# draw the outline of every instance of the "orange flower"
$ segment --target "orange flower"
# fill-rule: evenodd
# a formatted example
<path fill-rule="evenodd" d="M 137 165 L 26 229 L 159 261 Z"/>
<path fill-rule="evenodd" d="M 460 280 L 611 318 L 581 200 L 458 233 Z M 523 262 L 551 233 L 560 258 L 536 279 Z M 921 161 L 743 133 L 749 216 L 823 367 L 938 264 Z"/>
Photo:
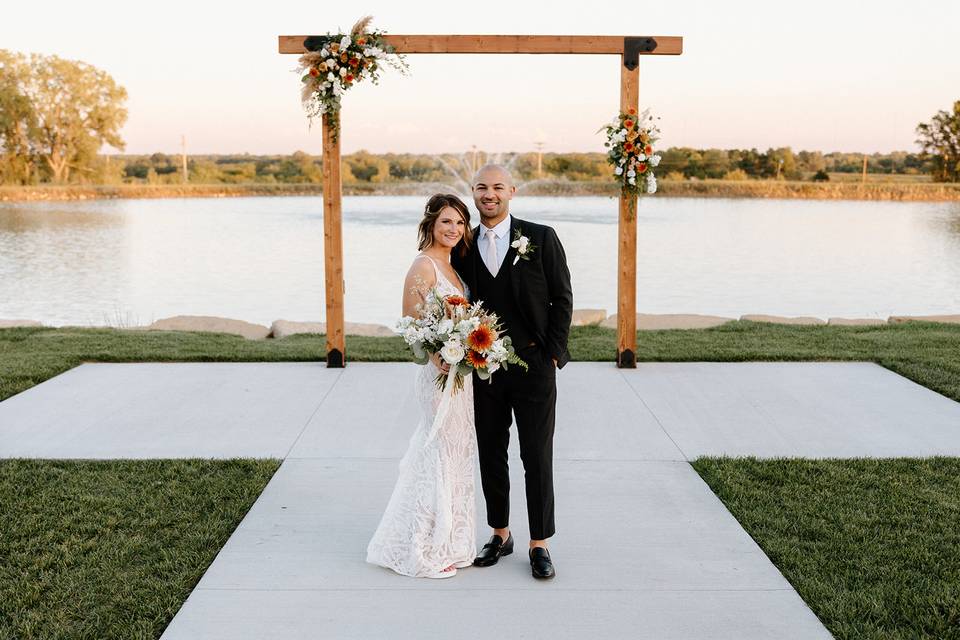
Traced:
<path fill-rule="evenodd" d="M 634 146 L 631 142 L 627 142 L 624 146 L 624 150 L 628 152 L 633 150 Z"/>
<path fill-rule="evenodd" d="M 313 77 L 317 77 L 320 75 L 320 71 L 316 68 L 312 66 L 309 70 L 309 75 Z"/>
<path fill-rule="evenodd" d="M 487 364 L 486 356 L 474 350 L 469 350 L 466 357 L 467 362 L 476 369 L 485 368 Z"/>
<path fill-rule="evenodd" d="M 482 324 L 467 336 L 467 345 L 471 348 L 478 351 L 486 351 L 492 346 L 494 339 L 493 331 L 488 325 Z"/>
<path fill-rule="evenodd" d="M 469 303 L 464 297 L 457 295 L 446 296 L 446 301 L 449 305 L 454 306 L 469 306 Z"/>
<path fill-rule="evenodd" d="M 339 51 L 339 43 L 331 43 L 328 45 L 330 52 L 331 52 L 335 54 Z"/>
<path fill-rule="evenodd" d="M 628 111 L 629 111 L 629 114 L 634 115 L 636 114 L 636 110 L 635 109 L 631 107 Z"/>
<path fill-rule="evenodd" d="M 652 154 L 653 150 L 651 145 L 647 144 L 644 148 L 644 154 L 648 155 L 648 156 Z"/>
<path fill-rule="evenodd" d="M 349 58 L 349 65 L 352 67 L 357 67 L 359 64 L 359 60 L 355 58 L 351 58 L 350 60 Z"/>
<path fill-rule="evenodd" d="M 349 57 L 346 51 L 345 51 L 340 54 L 340 61 L 346 63 Z"/>
<path fill-rule="evenodd" d="M 647 164 L 645 163 L 641 163 L 637 165 L 637 172 L 640 173 L 644 173 L 647 169 Z"/>
<path fill-rule="evenodd" d="M 624 127 L 627 129 L 631 129 L 635 123 L 631 120 L 625 120 L 624 123 Z"/>
<path fill-rule="evenodd" d="M 356 41 L 359 46 L 363 46 L 365 44 L 365 40 L 364 38 L 360 38 Z"/>

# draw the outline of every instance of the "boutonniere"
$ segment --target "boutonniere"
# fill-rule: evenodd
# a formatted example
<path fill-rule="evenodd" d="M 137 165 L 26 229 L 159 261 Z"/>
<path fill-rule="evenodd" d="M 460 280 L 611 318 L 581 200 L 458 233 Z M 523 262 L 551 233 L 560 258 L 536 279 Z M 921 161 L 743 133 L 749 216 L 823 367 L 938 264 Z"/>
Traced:
<path fill-rule="evenodd" d="M 520 259 L 529 260 L 531 254 L 535 251 L 536 247 L 526 236 L 522 235 L 520 228 L 516 228 L 514 235 L 514 239 L 510 246 L 517 250 L 517 254 L 512 264 L 515 266 Z"/>

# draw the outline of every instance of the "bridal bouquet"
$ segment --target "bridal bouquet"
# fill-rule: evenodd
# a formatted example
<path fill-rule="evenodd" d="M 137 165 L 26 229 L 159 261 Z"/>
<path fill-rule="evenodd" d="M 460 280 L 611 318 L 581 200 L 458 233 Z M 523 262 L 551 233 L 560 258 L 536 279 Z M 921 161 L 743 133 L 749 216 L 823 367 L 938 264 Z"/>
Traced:
<path fill-rule="evenodd" d="M 599 129 L 607 133 L 607 142 L 603 145 L 610 148 L 606 158 L 614 168 L 613 173 L 623 189 L 628 193 L 637 194 L 645 184 L 645 192 L 652 195 L 657 189 L 657 184 L 653 169 L 660 163 L 660 156 L 654 153 L 653 145 L 658 139 L 659 131 L 647 109 L 638 117 L 635 109 L 631 108 L 627 112 L 619 114 L 611 123 Z"/>
<path fill-rule="evenodd" d="M 416 363 L 426 364 L 432 354 L 437 353 L 450 367 L 450 373 L 439 373 L 436 379 L 439 389 L 445 389 L 448 379 L 454 377 L 453 392 L 463 388 L 464 376 L 476 371 L 481 380 L 489 380 L 492 374 L 501 368 L 507 369 L 509 364 L 515 364 L 527 371 L 528 365 L 516 355 L 509 336 L 500 336 L 501 327 L 497 316 L 483 309 L 481 302 L 470 304 L 464 297 L 456 295 L 443 296 L 434 287 L 426 294 L 425 299 L 417 308 L 420 318 L 405 316 L 399 320 L 395 329 L 412 349 Z"/>
<path fill-rule="evenodd" d="M 336 133 L 342 93 L 364 79 L 369 79 L 376 85 L 382 65 L 388 65 L 405 74 L 408 69 L 406 62 L 383 38 L 384 32 L 379 30 L 367 30 L 372 17 L 368 16 L 355 23 L 349 34 L 329 34 L 307 38 L 305 45 L 310 51 L 299 58 L 299 70 L 302 75 L 302 101 L 309 118 L 331 114 Z"/>

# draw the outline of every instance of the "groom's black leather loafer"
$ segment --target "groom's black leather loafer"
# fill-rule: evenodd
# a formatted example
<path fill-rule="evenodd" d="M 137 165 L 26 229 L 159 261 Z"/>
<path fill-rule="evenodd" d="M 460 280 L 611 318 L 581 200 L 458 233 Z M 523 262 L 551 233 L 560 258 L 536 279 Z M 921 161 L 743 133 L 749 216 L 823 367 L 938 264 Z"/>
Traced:
<path fill-rule="evenodd" d="M 488 543 L 484 545 L 479 553 L 473 562 L 474 566 L 482 567 L 491 566 L 497 563 L 500 557 L 508 555 L 512 553 L 514 549 L 514 543 L 512 533 L 510 533 L 505 543 L 500 535 L 493 535 Z"/>
<path fill-rule="evenodd" d="M 529 552 L 532 573 L 533 577 L 540 579 L 548 579 L 555 577 L 555 570 L 549 552 L 546 548 L 538 547 L 533 547 Z"/>

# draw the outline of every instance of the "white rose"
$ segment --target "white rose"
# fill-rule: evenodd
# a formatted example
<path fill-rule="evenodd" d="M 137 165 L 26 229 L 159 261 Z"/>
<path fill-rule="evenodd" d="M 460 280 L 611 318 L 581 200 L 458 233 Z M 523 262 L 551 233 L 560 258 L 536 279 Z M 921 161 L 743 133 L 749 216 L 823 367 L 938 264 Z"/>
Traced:
<path fill-rule="evenodd" d="M 636 179 L 634 178 L 629 178 L 628 182 L 629 182 L 630 185 L 635 185 L 636 183 Z"/>
<path fill-rule="evenodd" d="M 622 175 L 623 171 L 623 170 L 622 166 L 616 166 L 614 170 L 615 175 L 618 175 L 616 176 Z"/>
<path fill-rule="evenodd" d="M 340 42 L 340 47 L 341 49 L 345 49 L 350 46 L 351 42 L 351 40 L 349 36 L 343 36 L 343 37 Z"/>
<path fill-rule="evenodd" d="M 336 76 L 331 72 L 327 74 L 327 79 L 329 82 L 333 82 L 336 80 Z"/>
<path fill-rule="evenodd" d="M 518 249 L 519 254 L 525 253 L 527 250 L 529 240 L 525 236 L 521 236 L 520 238 L 512 242 L 511 245 L 514 248 Z"/>
<path fill-rule="evenodd" d="M 465 357 L 465 351 L 459 340 L 454 339 L 446 342 L 440 352 L 441 356 L 448 364 L 453 365 L 457 364 Z"/>
<path fill-rule="evenodd" d="M 489 362 L 489 360 L 486 368 L 487 368 L 488 373 L 492 374 L 500 368 L 500 364 L 497 362 Z"/>
<path fill-rule="evenodd" d="M 645 155 L 643 153 L 639 153 L 637 157 L 637 161 L 642 162 L 646 160 L 647 159 Z"/>
<path fill-rule="evenodd" d="M 661 158 L 659 155 L 653 155 L 649 157 L 649 162 L 651 166 L 656 167 L 659 165 Z"/>
<path fill-rule="evenodd" d="M 339 71 L 339 75 L 342 77 L 344 77 L 347 75 L 347 71 L 346 67 L 341 67 Z"/>
<path fill-rule="evenodd" d="M 629 169 L 626 174 L 628 178 L 634 178 L 636 175 L 636 171 L 632 169 Z"/>

